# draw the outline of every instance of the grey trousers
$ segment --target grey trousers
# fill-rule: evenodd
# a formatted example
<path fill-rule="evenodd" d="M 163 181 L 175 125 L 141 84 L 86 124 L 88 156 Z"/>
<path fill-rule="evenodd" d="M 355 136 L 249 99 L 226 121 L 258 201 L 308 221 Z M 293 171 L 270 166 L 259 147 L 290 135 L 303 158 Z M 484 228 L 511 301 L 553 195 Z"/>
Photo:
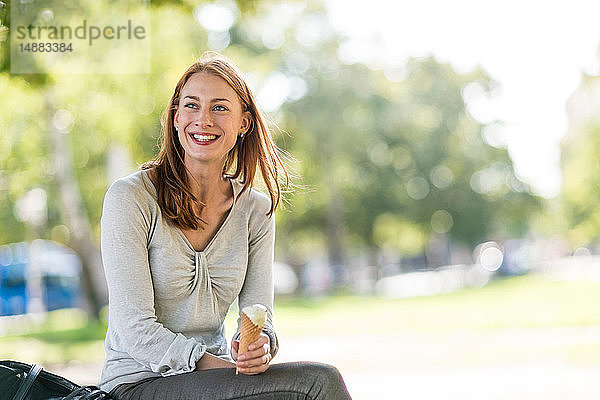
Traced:
<path fill-rule="evenodd" d="M 147 379 L 135 383 L 118 385 L 111 391 L 111 395 L 118 400 L 231 400 L 235 399 L 270 400 L 344 400 L 351 399 L 342 377 L 335 367 L 324 364 L 309 362 L 297 362 L 291 363 L 274 364 L 264 373 L 252 376 L 244 375 L 235 375 L 235 369 L 231 368 L 216 369 L 192 372 L 173 376 Z"/>

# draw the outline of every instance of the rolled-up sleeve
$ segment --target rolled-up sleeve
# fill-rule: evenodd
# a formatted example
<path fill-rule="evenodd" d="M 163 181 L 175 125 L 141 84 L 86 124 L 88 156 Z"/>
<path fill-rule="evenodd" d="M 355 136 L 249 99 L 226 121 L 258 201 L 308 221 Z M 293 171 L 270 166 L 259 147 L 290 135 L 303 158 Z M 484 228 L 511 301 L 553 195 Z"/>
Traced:
<path fill-rule="evenodd" d="M 206 345 L 193 338 L 188 338 L 180 333 L 175 333 L 163 326 L 157 319 L 154 304 L 154 291 L 148 258 L 148 248 L 151 237 L 153 224 L 151 211 L 145 203 L 136 199 L 137 194 L 127 182 L 117 181 L 108 189 L 104 202 L 101 223 L 101 249 L 104 267 L 109 293 L 109 328 L 107 333 L 113 350 L 126 353 L 143 366 L 156 373 L 166 376 L 189 372 L 195 369 L 195 364 L 203 355 L 206 350 Z"/>

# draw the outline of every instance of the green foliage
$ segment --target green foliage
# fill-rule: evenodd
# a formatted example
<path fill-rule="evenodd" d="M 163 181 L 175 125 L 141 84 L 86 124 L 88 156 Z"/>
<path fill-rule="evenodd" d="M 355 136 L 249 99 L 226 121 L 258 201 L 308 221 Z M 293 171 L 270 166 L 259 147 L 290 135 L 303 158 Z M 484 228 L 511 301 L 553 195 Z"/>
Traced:
<path fill-rule="evenodd" d="M 600 147 L 600 122 L 595 114 L 579 117 L 579 113 L 574 113 L 571 129 L 562 143 L 562 159 L 563 189 L 561 195 L 562 208 L 561 213 L 565 218 L 564 222 L 570 244 L 575 248 L 588 245 L 597 245 L 600 238 L 600 210 L 597 205 L 600 200 L 600 164 L 597 151 Z M 574 96 L 583 97 L 590 102 L 592 107 L 597 107 L 593 99 L 597 97 L 600 80 L 598 76 L 586 76 Z"/>
<path fill-rule="evenodd" d="M 304 195 L 312 200 L 298 199 L 304 212 L 291 214 L 285 221 L 285 235 L 295 236 L 302 227 L 315 225 L 324 230 L 326 209 L 337 189 L 343 194 L 339 205 L 344 211 L 344 219 L 347 229 L 347 245 L 366 249 L 392 247 L 402 255 L 410 256 L 422 253 L 431 235 L 444 234 L 453 241 L 473 245 L 488 238 L 521 236 L 528 231 L 527 218 L 539 208 L 539 202 L 516 177 L 506 149 L 493 148 L 482 139 L 483 126 L 468 114 L 462 95 L 463 88 L 473 82 L 487 88 L 494 84 L 482 70 L 459 76 L 449 65 L 440 64 L 432 58 L 409 61 L 405 80 L 392 83 L 380 72 L 359 64 L 345 65 L 333 57 L 327 57 L 334 44 L 324 43 L 316 50 L 297 49 L 293 56 L 298 59 L 303 52 L 310 65 L 301 76 L 308 86 L 306 96 L 283 105 L 284 127 L 294 135 L 287 148 L 302 161 L 301 173 L 318 191 Z M 446 216 L 447 222 L 443 228 L 431 218 L 442 213 Z M 281 70 L 294 77 L 282 62 Z"/>
<path fill-rule="evenodd" d="M 491 237 L 521 236 L 528 230 L 528 218 L 539 208 L 539 202 L 515 176 L 507 150 L 491 147 L 482 138 L 482 125 L 469 116 L 461 92 L 468 84 L 477 84 L 489 91 L 495 84 L 481 69 L 462 75 L 432 58 L 410 60 L 405 67 L 405 79 L 392 83 L 382 72 L 360 64 L 344 64 L 338 57 L 340 39 L 328 24 L 325 13 L 318 3 L 259 1 L 239 1 L 236 22 L 228 32 L 230 43 L 222 52 L 241 66 L 257 89 L 276 74 L 291 87 L 278 111 L 273 112 L 273 119 L 288 135 L 277 135 L 277 142 L 297 157 L 302 189 L 291 199 L 291 211 L 278 214 L 278 257 L 304 261 L 309 254 L 326 252 L 331 231 L 339 233 L 345 247 L 372 252 L 388 247 L 407 257 L 422 253 L 431 238 L 442 234 L 451 241 L 472 245 Z M 29 189 L 40 186 L 48 192 L 49 220 L 40 233 L 47 238 L 67 237 L 60 216 L 55 172 L 48 132 L 58 117 L 71 148 L 57 149 L 71 157 L 90 222 L 97 235 L 103 196 L 109 181 L 107 159 L 119 148 L 132 156 L 126 174 L 155 154 L 160 116 L 182 71 L 209 47 L 215 33 L 204 29 L 192 15 L 197 3 L 162 1 L 151 3 L 151 73 L 147 75 L 110 74 L 68 75 L 8 75 L 7 46 L 2 47 L 0 78 L 4 94 L 0 99 L 1 136 L 0 177 L 0 196 L 0 243 L 24 240 L 28 230 L 14 217 L 14 203 Z M 275 30 L 274 39 L 263 33 L 267 27 Z M 134 64 L 136 60 L 124 59 L 124 67 Z"/>

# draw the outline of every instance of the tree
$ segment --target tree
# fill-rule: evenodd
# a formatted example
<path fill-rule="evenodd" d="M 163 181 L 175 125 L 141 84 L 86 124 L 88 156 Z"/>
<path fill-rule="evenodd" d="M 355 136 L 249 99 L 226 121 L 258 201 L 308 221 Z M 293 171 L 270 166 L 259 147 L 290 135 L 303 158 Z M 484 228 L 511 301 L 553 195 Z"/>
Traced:
<path fill-rule="evenodd" d="M 292 199 L 293 212 L 281 217 L 279 243 L 287 257 L 302 258 L 299 253 L 315 254 L 325 242 L 330 264 L 347 263 L 344 249 L 362 249 L 371 253 L 371 262 L 376 263 L 377 253 L 384 248 L 393 248 L 405 257 L 422 253 L 429 242 L 441 236 L 451 241 L 472 246 L 491 237 L 522 236 L 528 229 L 527 219 L 540 207 L 540 202 L 516 176 L 507 149 L 493 147 L 485 141 L 484 126 L 469 115 L 462 90 L 472 84 L 489 93 L 496 83 L 480 69 L 463 75 L 432 58 L 409 61 L 405 68 L 405 79 L 392 83 L 382 72 L 360 64 L 345 65 L 338 57 L 340 38 L 328 25 L 325 14 L 319 6 L 311 3 L 299 12 L 283 12 L 277 21 L 264 9 L 261 16 L 241 22 L 234 37 L 243 46 L 259 54 L 267 44 L 276 69 L 271 74 L 285 93 L 282 105 L 275 115 L 279 125 L 293 137 L 289 140 L 284 136 L 280 140 L 300 161 L 300 172 L 310 190 Z M 262 36 L 254 34 L 257 25 L 266 26 L 275 31 Z"/>
<path fill-rule="evenodd" d="M 124 175 L 154 155 L 160 116 L 178 78 L 192 60 L 210 48 L 220 50 L 244 69 L 264 105 L 285 133 L 277 136 L 278 143 L 296 156 L 304 187 L 290 200 L 292 212 L 278 212 L 278 258 L 305 260 L 308 254 L 325 251 L 330 264 L 346 264 L 348 248 L 370 253 L 373 263 L 381 249 L 392 248 L 404 257 L 422 253 L 429 241 L 440 235 L 449 240 L 471 245 L 492 235 L 520 235 L 527 229 L 527 218 L 540 203 L 515 176 L 506 150 L 490 146 L 482 139 L 483 126 L 469 116 L 461 91 L 468 85 L 478 85 L 488 91 L 494 82 L 480 69 L 462 76 L 433 58 L 409 61 L 403 81 L 391 82 L 382 72 L 361 64 L 344 64 L 338 57 L 340 38 L 329 25 L 322 6 L 317 2 L 238 1 L 236 9 L 223 2 L 232 17 L 230 26 L 208 29 L 198 22 L 203 3 L 160 1 L 151 3 L 151 73 L 146 75 L 63 75 L 57 74 L 9 75 L 9 51 L 0 31 L 0 82 L 4 96 L 0 97 L 0 140 L 4 151 L 0 156 L 0 191 L 8 196 L 0 196 L 0 242 L 23 241 L 27 234 L 24 224 L 15 218 L 12 205 L 29 189 L 40 186 L 49 194 L 48 220 L 40 235 L 68 243 L 85 258 L 84 265 L 90 276 L 96 276 L 100 217 L 104 192 L 114 177 L 107 163 L 121 149 L 128 157 L 120 156 L 125 169 L 114 173 Z M 137 60 L 123 59 L 124 68 Z"/>
<path fill-rule="evenodd" d="M 588 246 L 597 246 L 600 236 L 600 211 L 597 205 L 600 200 L 599 190 L 600 184 L 600 165 L 598 153 L 600 146 L 600 121 L 597 114 L 598 102 L 600 91 L 600 77 L 587 75 L 582 78 L 580 86 L 570 98 L 567 108 L 569 116 L 569 130 L 562 143 L 562 171 L 563 189 L 561 194 L 562 226 L 567 232 L 567 238 L 573 248 Z"/>

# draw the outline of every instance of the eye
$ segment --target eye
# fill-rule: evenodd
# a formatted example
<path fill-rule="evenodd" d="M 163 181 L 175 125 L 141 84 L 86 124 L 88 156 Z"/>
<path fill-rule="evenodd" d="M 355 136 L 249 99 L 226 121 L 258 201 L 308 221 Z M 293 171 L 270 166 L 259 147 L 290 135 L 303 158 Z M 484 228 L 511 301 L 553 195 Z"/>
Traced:
<path fill-rule="evenodd" d="M 187 103 L 183 106 L 186 108 L 197 109 L 197 107 L 195 103 L 193 103 L 189 102 L 191 103 Z"/>
<path fill-rule="evenodd" d="M 222 105 L 215 105 L 213 108 L 213 110 L 218 111 L 228 111 L 227 107 L 226 107 Z"/>

